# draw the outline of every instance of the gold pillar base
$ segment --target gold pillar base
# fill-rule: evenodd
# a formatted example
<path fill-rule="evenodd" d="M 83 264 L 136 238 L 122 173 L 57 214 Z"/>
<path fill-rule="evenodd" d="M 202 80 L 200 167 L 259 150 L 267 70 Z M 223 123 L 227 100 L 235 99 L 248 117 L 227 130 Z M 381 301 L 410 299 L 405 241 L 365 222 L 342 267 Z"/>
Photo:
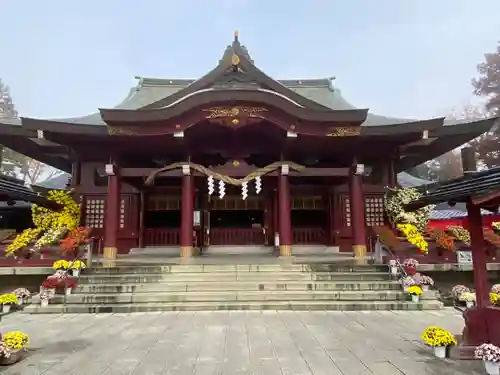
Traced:
<path fill-rule="evenodd" d="M 116 259 L 117 255 L 117 248 L 115 247 L 104 247 L 103 252 L 103 257 L 106 259 Z"/>
<path fill-rule="evenodd" d="M 112 268 L 116 267 L 116 263 L 114 260 L 116 259 L 117 255 L 117 248 L 115 247 L 104 247 L 103 251 L 103 255 L 104 261 L 103 259 L 102 266 L 105 268 Z"/>
<path fill-rule="evenodd" d="M 367 249 L 366 245 L 352 245 L 354 256 L 357 258 L 362 257 L 366 257 L 367 253 Z"/>
<path fill-rule="evenodd" d="M 180 249 L 180 257 L 183 258 L 188 258 L 193 257 L 194 253 L 193 250 L 193 246 L 181 246 Z"/>
<path fill-rule="evenodd" d="M 280 245 L 279 248 L 280 253 L 280 257 L 283 257 L 292 256 L 292 246 L 290 245 Z"/>
<path fill-rule="evenodd" d="M 354 245 L 352 246 L 354 255 L 355 263 L 358 264 L 366 264 L 368 263 L 367 254 L 367 249 L 366 245 Z"/>

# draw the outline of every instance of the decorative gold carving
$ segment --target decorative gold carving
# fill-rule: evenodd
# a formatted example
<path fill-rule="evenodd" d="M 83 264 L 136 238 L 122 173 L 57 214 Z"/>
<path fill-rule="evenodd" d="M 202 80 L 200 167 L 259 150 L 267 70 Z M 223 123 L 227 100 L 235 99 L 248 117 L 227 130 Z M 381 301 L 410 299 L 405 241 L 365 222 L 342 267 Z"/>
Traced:
<path fill-rule="evenodd" d="M 232 163 L 234 167 L 238 167 L 240 165 L 239 161 L 235 160 L 236 161 L 232 161 L 234 162 Z"/>
<path fill-rule="evenodd" d="M 109 135 L 128 136 L 137 134 L 137 132 L 133 129 L 128 127 L 118 126 L 109 126 L 108 124 L 107 128 L 108 132 Z"/>
<path fill-rule="evenodd" d="M 266 108 L 258 107 L 230 107 L 232 108 L 224 107 L 212 107 L 214 108 L 203 109 L 202 112 L 210 112 L 205 118 L 210 119 L 226 117 L 231 117 L 233 118 L 242 115 L 248 117 L 258 118 L 262 116 L 262 112 L 266 112 L 267 110 Z"/>
<path fill-rule="evenodd" d="M 240 119 L 234 118 L 231 122 L 235 125 L 239 124 L 240 121 L 238 120 Z"/>
<path fill-rule="evenodd" d="M 240 63 L 240 59 L 238 55 L 234 54 L 233 53 L 231 60 L 232 65 L 234 66 L 238 66 Z"/>
<path fill-rule="evenodd" d="M 341 127 L 335 128 L 332 132 L 327 134 L 327 136 L 332 137 L 338 137 L 355 136 L 359 136 L 361 131 L 361 129 L 358 125 L 358 127 Z"/>

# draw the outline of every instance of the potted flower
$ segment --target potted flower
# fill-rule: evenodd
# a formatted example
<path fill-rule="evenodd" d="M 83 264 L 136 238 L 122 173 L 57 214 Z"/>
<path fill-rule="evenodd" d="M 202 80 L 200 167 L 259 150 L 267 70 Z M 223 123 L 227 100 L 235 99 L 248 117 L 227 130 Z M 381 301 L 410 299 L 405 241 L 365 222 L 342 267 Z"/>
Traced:
<path fill-rule="evenodd" d="M 454 299 L 455 300 L 459 300 L 459 298 L 461 294 L 466 292 L 470 292 L 470 290 L 468 287 L 459 284 L 454 286 L 451 291 L 451 294 Z"/>
<path fill-rule="evenodd" d="M 494 293 L 490 293 L 490 303 L 493 305 L 500 305 L 500 294 Z"/>
<path fill-rule="evenodd" d="M 422 335 L 422 339 L 425 344 L 434 348 L 434 353 L 436 357 L 441 358 L 446 358 L 446 348 L 451 345 L 456 345 L 456 340 L 454 336 L 448 331 L 436 326 L 429 326 L 423 331 Z"/>
<path fill-rule="evenodd" d="M 41 305 L 41 307 L 47 307 L 49 303 L 49 300 L 54 297 L 55 293 L 55 289 L 43 289 L 39 296 Z"/>
<path fill-rule="evenodd" d="M 31 295 L 31 294 L 28 289 L 24 288 L 18 288 L 13 291 L 13 293 L 17 296 L 18 300 L 18 305 L 21 306 L 24 304 Z"/>
<path fill-rule="evenodd" d="M 396 275 L 399 273 L 398 270 L 398 268 L 400 264 L 398 260 L 391 259 L 393 260 L 389 260 L 388 265 L 390 269 L 391 273 L 391 274 Z"/>
<path fill-rule="evenodd" d="M 413 302 L 418 303 L 423 292 L 420 286 L 416 285 L 413 285 L 408 288 L 408 294 L 411 295 L 411 298 Z"/>
<path fill-rule="evenodd" d="M 421 275 L 418 279 L 417 281 L 421 286 L 424 292 L 428 291 L 431 286 L 434 286 L 434 280 L 430 277 L 426 275 Z"/>
<path fill-rule="evenodd" d="M 67 270 L 69 267 L 69 262 L 65 260 L 58 260 L 54 262 L 52 268 L 57 271 L 62 270 Z"/>
<path fill-rule="evenodd" d="M 76 280 L 74 278 L 70 277 L 68 277 L 68 278 L 64 280 L 65 291 L 66 295 L 70 295 L 72 291 L 72 289 L 76 288 L 77 284 Z"/>
<path fill-rule="evenodd" d="M 408 258 L 403 261 L 403 265 L 406 273 L 411 276 L 415 274 L 417 270 L 416 269 L 419 264 L 418 261 L 412 258 Z"/>
<path fill-rule="evenodd" d="M 10 358 L 12 354 L 12 352 L 6 344 L 0 339 L 0 364 L 9 364 L 5 361 L 8 361 Z"/>
<path fill-rule="evenodd" d="M 85 269 L 86 268 L 86 264 L 82 261 L 80 259 L 74 260 L 76 261 L 71 262 L 69 266 L 72 271 L 72 275 L 76 277 L 78 277 L 80 273 L 80 271 Z"/>
<path fill-rule="evenodd" d="M 18 303 L 18 301 L 17 296 L 13 293 L 5 293 L 7 294 L 0 295 L 0 303 L 2 306 L 2 310 L 5 314 L 6 313 L 10 312 L 11 308 L 11 306 Z"/>
<path fill-rule="evenodd" d="M 409 287 L 415 285 L 416 283 L 414 279 L 410 276 L 406 276 L 406 277 L 401 278 L 400 282 L 401 282 L 404 291 L 407 292 Z"/>
<path fill-rule="evenodd" d="M 1 339 L 1 345 L 4 349 L 0 349 L 0 352 L 3 351 L 2 364 L 7 365 L 15 363 L 19 361 L 23 357 L 26 350 L 26 346 L 29 341 L 28 336 L 24 333 L 20 331 L 12 331 L 4 334 Z"/>
<path fill-rule="evenodd" d="M 500 359 L 500 348 L 492 344 L 485 343 L 481 345 L 476 348 L 474 354 L 476 359 L 483 360 L 487 374 L 494 375 L 500 375 L 500 369 L 499 365 Z"/>
<path fill-rule="evenodd" d="M 491 289 L 491 293 L 500 294 L 500 284 L 494 284 Z"/>
<path fill-rule="evenodd" d="M 47 278 L 47 279 L 43 281 L 41 285 L 43 291 L 44 290 L 52 290 L 52 291 L 55 295 L 55 290 L 56 288 L 61 286 L 61 281 L 60 279 L 52 278 Z"/>
<path fill-rule="evenodd" d="M 473 307 L 476 300 L 476 294 L 471 292 L 464 292 L 459 296 L 459 300 L 466 303 L 466 307 L 468 308 L 472 308 Z"/>

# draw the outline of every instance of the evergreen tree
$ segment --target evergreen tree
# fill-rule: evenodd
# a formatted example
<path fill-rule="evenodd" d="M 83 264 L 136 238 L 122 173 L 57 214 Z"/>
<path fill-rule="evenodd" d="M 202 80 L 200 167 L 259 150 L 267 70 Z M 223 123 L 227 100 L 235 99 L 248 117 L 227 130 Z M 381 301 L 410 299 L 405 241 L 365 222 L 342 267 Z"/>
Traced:
<path fill-rule="evenodd" d="M 486 98 L 486 111 L 491 115 L 500 116 L 500 41 L 495 52 L 491 53 L 485 55 L 485 61 L 479 64 L 477 68 L 479 76 L 471 81 L 474 88 L 474 94 Z M 483 167 L 489 168 L 500 166 L 500 128 L 498 127 L 490 132 L 483 135 L 472 142 L 471 145 L 475 147 L 478 158 Z"/>
<path fill-rule="evenodd" d="M 495 52 L 486 54 L 484 62 L 478 64 L 477 68 L 479 75 L 479 77 L 473 79 L 472 84 L 474 88 L 474 93 L 479 96 L 485 97 L 487 100 L 486 107 L 487 111 L 493 115 L 500 115 L 500 41 Z"/>

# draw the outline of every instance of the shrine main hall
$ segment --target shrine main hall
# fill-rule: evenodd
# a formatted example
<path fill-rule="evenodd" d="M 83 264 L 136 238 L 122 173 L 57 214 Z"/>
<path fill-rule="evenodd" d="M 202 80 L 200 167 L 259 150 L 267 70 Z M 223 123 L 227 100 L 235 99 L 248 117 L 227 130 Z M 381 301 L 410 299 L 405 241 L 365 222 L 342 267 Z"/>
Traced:
<path fill-rule="evenodd" d="M 407 119 L 381 116 L 351 105 L 329 79 L 298 79 L 274 80 L 259 69 L 236 34 L 213 69 L 199 79 L 139 78 L 124 100 L 114 108 L 102 108 L 87 116 L 62 119 L 0 119 L 0 144 L 71 174 L 71 187 L 81 202 L 83 225 L 92 228 L 92 235 L 102 239 L 104 257 L 111 259 L 131 251 L 174 248 L 183 257 L 191 257 L 217 247 L 226 247 L 273 252 L 277 248 L 280 256 L 288 257 L 300 249 L 305 252 L 320 248 L 327 252 L 347 252 L 363 258 L 370 243 L 370 228 L 385 224 L 383 197 L 386 187 L 397 185 L 396 174 L 460 146 L 492 128 L 494 119 L 471 121 L 448 121 L 443 118 Z"/>

